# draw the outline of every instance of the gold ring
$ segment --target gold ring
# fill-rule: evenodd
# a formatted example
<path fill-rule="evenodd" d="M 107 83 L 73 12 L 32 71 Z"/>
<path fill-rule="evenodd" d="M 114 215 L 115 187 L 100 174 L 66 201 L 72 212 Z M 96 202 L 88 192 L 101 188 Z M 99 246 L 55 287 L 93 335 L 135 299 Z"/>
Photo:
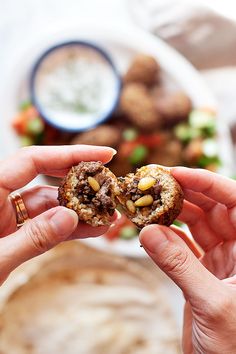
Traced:
<path fill-rule="evenodd" d="M 16 213 L 16 217 L 17 227 L 20 228 L 29 218 L 28 213 L 23 200 L 20 194 L 18 193 L 10 195 L 10 198 L 15 209 Z"/>

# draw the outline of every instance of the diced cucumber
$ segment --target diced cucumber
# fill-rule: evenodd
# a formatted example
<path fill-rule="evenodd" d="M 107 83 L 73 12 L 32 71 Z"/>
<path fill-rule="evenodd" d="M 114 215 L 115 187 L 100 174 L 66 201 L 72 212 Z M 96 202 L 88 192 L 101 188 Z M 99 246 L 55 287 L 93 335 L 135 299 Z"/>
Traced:
<path fill-rule="evenodd" d="M 128 128 L 130 129 L 125 129 L 122 134 L 124 140 L 127 141 L 134 141 L 137 137 L 138 136 L 138 132 L 137 130 L 133 128 Z"/>
<path fill-rule="evenodd" d="M 23 111 L 29 108 L 32 104 L 30 100 L 26 100 L 21 102 L 19 107 L 20 111 Z"/>
<path fill-rule="evenodd" d="M 29 146 L 34 144 L 34 140 L 28 136 L 26 135 L 24 135 L 20 137 L 20 140 L 21 146 Z"/>
<path fill-rule="evenodd" d="M 190 113 L 189 118 L 189 123 L 191 127 L 198 129 L 211 128 L 215 127 L 215 121 L 213 113 L 207 111 L 201 110 L 194 110 Z"/>
<path fill-rule="evenodd" d="M 204 155 L 207 157 L 214 157 L 218 155 L 218 148 L 217 143 L 215 139 L 211 139 L 209 138 L 210 139 L 205 139 L 202 143 L 202 147 Z"/>
<path fill-rule="evenodd" d="M 198 129 L 193 128 L 186 124 L 180 124 L 176 126 L 174 130 L 175 136 L 181 141 L 185 143 L 189 142 L 191 140 L 201 136 L 201 131 Z"/>
<path fill-rule="evenodd" d="M 137 230 L 135 226 L 124 226 L 121 231 L 120 234 L 120 238 L 128 240 L 129 239 L 131 239 L 137 236 Z"/>
<path fill-rule="evenodd" d="M 44 129 L 44 125 L 41 119 L 42 118 L 36 117 L 35 118 L 29 121 L 27 125 L 27 131 L 29 134 L 36 135 L 42 133 L 42 132 Z"/>

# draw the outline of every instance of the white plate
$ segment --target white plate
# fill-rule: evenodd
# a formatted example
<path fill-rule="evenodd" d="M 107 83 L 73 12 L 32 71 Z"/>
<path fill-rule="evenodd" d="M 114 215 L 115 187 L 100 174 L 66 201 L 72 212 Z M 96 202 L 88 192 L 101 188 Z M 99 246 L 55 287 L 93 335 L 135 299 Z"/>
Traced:
<path fill-rule="evenodd" d="M 2 157 L 15 152 L 19 146 L 19 142 L 11 127 L 11 122 L 12 118 L 17 112 L 17 108 L 20 100 L 28 95 L 27 88 L 27 82 L 28 74 L 32 65 L 39 54 L 49 46 L 58 42 L 71 39 L 81 39 L 93 41 L 108 51 L 120 71 L 124 72 L 128 66 L 133 56 L 139 53 L 147 53 L 152 55 L 157 58 L 165 72 L 189 95 L 195 107 L 208 107 L 217 110 L 216 102 L 214 98 L 199 74 L 188 61 L 161 40 L 148 33 L 134 27 L 120 28 L 86 23 L 84 24 L 80 23 L 76 28 L 59 32 L 51 31 L 39 35 L 37 40 L 34 36 L 33 40 L 24 43 L 18 51 L 14 53 L 14 58 L 8 66 L 8 72 L 7 79 L 4 86 L 5 91 L 0 109 L 0 117 L 4 117 L 0 122 L 0 131 L 4 133 L 0 145 L 0 149 Z M 85 241 L 92 246 L 111 252 L 128 256 L 137 257 L 141 257 L 145 256 L 145 252 L 139 246 L 138 238 L 130 241 L 119 240 L 111 242 L 101 238 L 96 239 L 89 239 Z M 225 126 L 219 122 L 220 132 L 219 138 L 220 150 L 224 164 L 223 173 L 229 174 L 231 170 L 232 160 L 232 150 L 228 133 Z M 36 182 L 42 183 L 42 179 L 38 178 Z"/>

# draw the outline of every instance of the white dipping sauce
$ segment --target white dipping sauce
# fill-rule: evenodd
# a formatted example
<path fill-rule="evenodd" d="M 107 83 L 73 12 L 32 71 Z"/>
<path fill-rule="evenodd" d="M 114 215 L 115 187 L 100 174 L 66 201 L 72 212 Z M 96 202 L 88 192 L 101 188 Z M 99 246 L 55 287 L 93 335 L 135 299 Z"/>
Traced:
<path fill-rule="evenodd" d="M 77 44 L 71 44 L 57 49 L 48 54 L 41 62 L 35 77 L 35 93 L 37 102 L 40 106 L 43 114 L 49 120 L 56 125 L 69 129 L 84 129 L 97 123 L 98 118 L 101 118 L 111 111 L 117 96 L 117 92 L 119 88 L 119 83 L 113 69 L 107 60 L 97 51 L 91 47 Z"/>

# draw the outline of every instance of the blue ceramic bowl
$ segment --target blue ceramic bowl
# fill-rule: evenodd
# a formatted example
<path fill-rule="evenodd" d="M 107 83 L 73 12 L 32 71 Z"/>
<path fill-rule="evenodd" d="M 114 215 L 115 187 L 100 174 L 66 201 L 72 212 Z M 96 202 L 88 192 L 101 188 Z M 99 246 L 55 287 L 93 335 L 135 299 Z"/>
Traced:
<path fill-rule="evenodd" d="M 86 130 L 96 126 L 109 119 L 109 118 L 118 105 L 121 88 L 121 79 L 115 66 L 108 53 L 98 46 L 92 43 L 84 41 L 73 40 L 55 45 L 44 52 L 38 59 L 32 69 L 30 77 L 30 85 L 31 99 L 42 118 L 51 125 L 61 130 L 71 132 L 78 132 Z"/>

